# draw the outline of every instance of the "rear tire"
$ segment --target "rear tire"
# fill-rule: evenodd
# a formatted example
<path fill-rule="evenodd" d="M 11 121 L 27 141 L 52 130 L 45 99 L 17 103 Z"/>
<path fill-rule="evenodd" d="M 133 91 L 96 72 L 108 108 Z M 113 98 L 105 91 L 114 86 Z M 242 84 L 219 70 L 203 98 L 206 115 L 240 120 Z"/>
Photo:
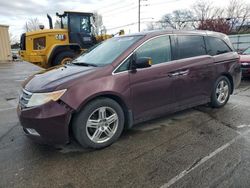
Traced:
<path fill-rule="evenodd" d="M 67 63 L 68 62 L 72 61 L 76 56 L 76 54 L 74 52 L 70 51 L 64 51 L 66 52 L 61 52 L 57 55 L 52 63 L 53 66 L 62 65 Z"/>
<path fill-rule="evenodd" d="M 101 149 L 110 145 L 116 141 L 120 136 L 124 128 L 124 113 L 120 105 L 115 101 L 111 99 L 107 98 L 101 98 L 94 100 L 89 103 L 78 113 L 76 115 L 73 120 L 72 124 L 73 134 L 76 140 L 85 148 Z"/>
<path fill-rule="evenodd" d="M 215 108 L 219 108 L 224 106 L 228 101 L 230 96 L 230 94 L 232 90 L 231 82 L 229 80 L 226 76 L 220 76 L 216 81 L 214 85 L 214 86 L 211 98 L 211 106 Z"/>

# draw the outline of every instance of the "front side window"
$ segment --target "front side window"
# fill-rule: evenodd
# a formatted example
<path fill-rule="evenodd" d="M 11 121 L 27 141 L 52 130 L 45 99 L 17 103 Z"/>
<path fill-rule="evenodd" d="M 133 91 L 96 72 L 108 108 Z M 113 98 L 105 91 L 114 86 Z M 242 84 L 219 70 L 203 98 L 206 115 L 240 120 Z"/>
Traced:
<path fill-rule="evenodd" d="M 206 37 L 207 50 L 208 54 L 212 56 L 221 54 L 225 53 L 230 52 L 232 51 L 224 41 L 218 38 L 212 37 Z"/>
<path fill-rule="evenodd" d="M 178 42 L 178 55 L 179 59 L 188 58 L 197 56 L 206 55 L 206 50 L 205 43 L 203 37 L 204 36 L 199 36 L 187 35 L 185 36 L 177 36 Z"/>
<path fill-rule="evenodd" d="M 141 46 L 136 52 L 136 54 L 137 58 L 142 57 L 148 57 L 152 58 L 152 62 L 153 64 L 157 64 L 165 62 L 171 61 L 171 49 L 170 40 L 169 36 L 162 36 L 150 40 Z"/>

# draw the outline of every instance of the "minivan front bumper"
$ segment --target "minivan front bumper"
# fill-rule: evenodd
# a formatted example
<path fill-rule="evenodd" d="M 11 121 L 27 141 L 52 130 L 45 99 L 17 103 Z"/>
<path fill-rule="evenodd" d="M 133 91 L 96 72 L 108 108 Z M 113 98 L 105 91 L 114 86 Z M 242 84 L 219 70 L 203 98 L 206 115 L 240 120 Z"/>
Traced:
<path fill-rule="evenodd" d="M 17 112 L 18 116 L 22 127 L 23 127 L 25 134 L 30 138 L 36 142 L 44 144 L 57 145 L 65 144 L 69 142 L 69 127 L 71 116 L 71 110 L 64 105 L 57 102 L 52 101 L 40 106 L 30 108 L 26 108 L 22 109 L 18 105 Z"/>

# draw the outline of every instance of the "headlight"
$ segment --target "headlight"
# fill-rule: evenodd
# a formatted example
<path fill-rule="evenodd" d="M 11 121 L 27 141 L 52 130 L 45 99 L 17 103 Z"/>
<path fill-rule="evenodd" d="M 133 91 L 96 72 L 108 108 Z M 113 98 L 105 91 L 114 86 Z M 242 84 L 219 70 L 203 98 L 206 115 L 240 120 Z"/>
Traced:
<path fill-rule="evenodd" d="M 249 65 L 250 63 L 250 62 L 242 62 L 241 64 L 245 66 Z"/>
<path fill-rule="evenodd" d="M 33 93 L 26 106 L 27 107 L 31 107 L 41 105 L 46 103 L 50 101 L 57 101 L 66 91 L 66 89 L 63 89 L 65 90 L 61 90 L 47 93 Z"/>

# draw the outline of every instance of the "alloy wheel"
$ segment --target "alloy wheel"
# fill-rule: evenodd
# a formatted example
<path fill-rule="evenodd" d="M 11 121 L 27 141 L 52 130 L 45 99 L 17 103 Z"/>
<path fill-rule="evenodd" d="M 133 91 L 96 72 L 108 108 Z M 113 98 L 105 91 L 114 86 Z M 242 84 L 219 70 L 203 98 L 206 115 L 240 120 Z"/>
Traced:
<path fill-rule="evenodd" d="M 220 104 L 224 104 L 222 103 L 226 102 L 227 99 L 229 94 L 229 87 L 228 83 L 224 80 L 221 80 L 218 84 L 216 88 L 216 96 L 217 100 Z"/>
<path fill-rule="evenodd" d="M 87 121 L 86 126 L 86 132 L 89 139 L 95 143 L 102 143 L 106 142 L 111 139 L 116 132 L 118 127 L 119 120 L 118 115 L 114 109 L 110 107 L 100 107 L 92 112 Z"/>

